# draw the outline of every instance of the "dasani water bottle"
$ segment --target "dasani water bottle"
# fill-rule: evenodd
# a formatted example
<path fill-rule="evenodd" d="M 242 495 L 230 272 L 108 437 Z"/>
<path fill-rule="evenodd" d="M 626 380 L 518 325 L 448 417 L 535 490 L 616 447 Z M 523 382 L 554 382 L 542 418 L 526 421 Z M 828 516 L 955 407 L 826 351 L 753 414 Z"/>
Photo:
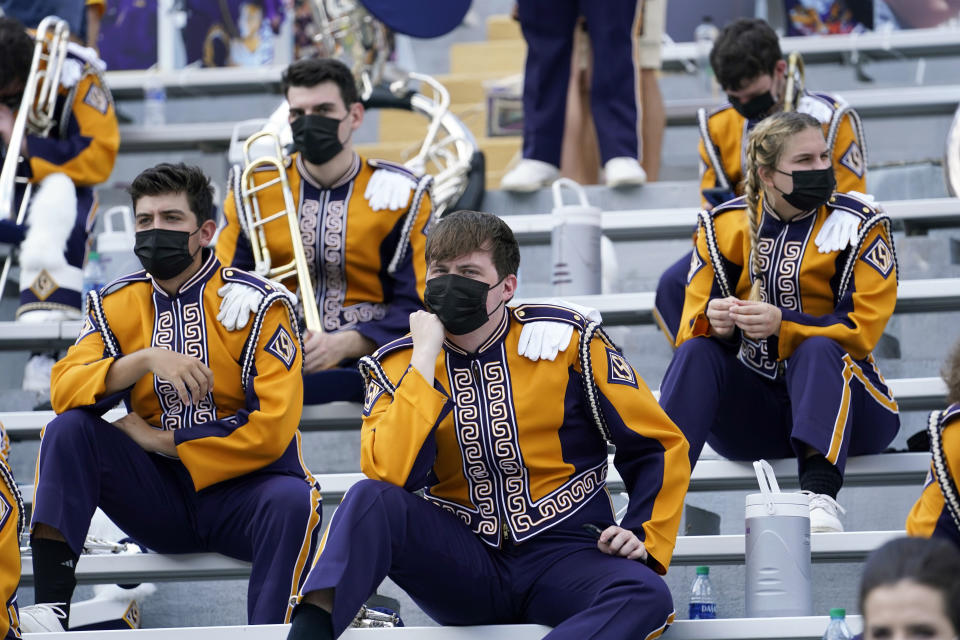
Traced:
<path fill-rule="evenodd" d="M 841 608 L 830 609 L 830 622 L 824 635 L 822 640 L 850 640 L 854 637 L 852 633 L 845 623 L 845 609 Z"/>
<path fill-rule="evenodd" d="M 689 619 L 711 619 L 716 618 L 716 602 L 713 594 L 712 585 L 709 578 L 709 567 L 699 565 L 696 569 L 696 577 L 692 586 L 689 604 Z"/>

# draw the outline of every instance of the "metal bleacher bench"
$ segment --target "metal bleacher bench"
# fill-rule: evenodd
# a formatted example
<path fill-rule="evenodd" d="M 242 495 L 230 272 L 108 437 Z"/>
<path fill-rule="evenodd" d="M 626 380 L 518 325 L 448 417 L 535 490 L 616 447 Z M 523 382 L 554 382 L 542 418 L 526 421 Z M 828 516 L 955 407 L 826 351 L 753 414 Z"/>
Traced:
<path fill-rule="evenodd" d="M 133 152 L 192 149 L 222 150 L 228 148 L 236 122 L 215 121 L 210 122 L 171 123 L 161 126 L 153 126 L 141 124 L 125 124 L 120 126 L 120 152 Z M 960 99 L 960 85 L 912 86 L 909 91 L 898 91 L 892 92 L 888 89 L 862 89 L 843 92 L 843 97 L 863 118 L 890 116 L 902 117 L 913 115 L 946 115 L 954 112 Z M 711 108 L 716 102 L 708 98 L 669 99 L 666 103 L 667 124 L 673 126 L 695 126 L 697 110 L 702 107 Z"/>
<path fill-rule="evenodd" d="M 304 405 L 300 426 L 302 431 L 331 431 L 359 429 L 361 422 L 361 404 L 340 401 L 321 405 Z M 921 378 L 891 379 L 887 381 L 902 410 L 924 410 L 938 408 L 945 405 L 946 387 L 942 379 L 934 377 Z M 15 441 L 39 438 L 41 428 L 55 417 L 53 411 L 10 411 L 0 413 L 0 421 L 10 438 Z M 109 421 L 119 419 L 125 412 L 120 409 L 113 409 L 103 416 Z"/>
<path fill-rule="evenodd" d="M 697 209 L 693 207 L 680 208 L 650 209 L 604 211 L 602 215 L 602 231 L 612 240 L 652 240 L 690 238 L 697 224 Z M 904 226 L 912 230 L 948 226 L 960 226 L 960 198 L 930 198 L 926 199 L 887 201 L 880 203 L 896 226 Z M 520 214 L 503 216 L 520 244 L 540 244 L 549 243 L 554 219 L 549 213 L 539 214 Z"/>
<path fill-rule="evenodd" d="M 900 282 L 895 313 L 910 313 L 960 310 L 960 278 L 937 278 L 939 279 L 905 280 Z M 0 350 L 21 350 L 65 348 L 74 342 L 81 325 L 79 321 L 64 321 L 59 323 L 33 324 L 5 321 L 0 323 Z M 567 297 L 570 301 L 599 310 L 606 326 L 653 324 L 654 291 Z M 523 299 L 517 303 L 536 302 L 543 299 Z"/>
<path fill-rule="evenodd" d="M 132 554 L 86 554 L 81 556 L 77 564 L 76 575 L 78 582 L 87 584 L 173 581 L 247 579 L 250 573 L 250 563 L 214 553 L 167 554 L 151 553 Z M 811 560 L 818 563 L 855 562 L 863 561 L 869 553 L 890 539 L 905 536 L 904 530 L 868 531 L 811 534 Z M 745 536 L 740 534 L 701 536 L 678 536 L 671 566 L 716 565 L 724 564 L 731 565 L 743 564 L 745 555 Z M 28 553 L 21 557 L 21 586 L 33 585 L 32 560 Z"/>
<path fill-rule="evenodd" d="M 826 616 L 757 618 L 702 620 L 678 620 L 672 624 L 666 637 L 673 640 L 814 640 L 821 637 L 829 622 Z M 184 640 L 286 640 L 289 625 L 272 625 L 174 628 L 119 631 L 80 631 L 28 634 L 24 637 L 30 640 L 101 640 L 105 639 Z M 340 637 L 344 640 L 513 640 L 540 640 L 550 631 L 549 627 L 538 625 L 491 625 L 467 627 L 405 627 L 385 629 L 348 629 Z M 862 627 L 861 616 L 847 616 L 847 622 L 853 632 L 858 632 Z"/>

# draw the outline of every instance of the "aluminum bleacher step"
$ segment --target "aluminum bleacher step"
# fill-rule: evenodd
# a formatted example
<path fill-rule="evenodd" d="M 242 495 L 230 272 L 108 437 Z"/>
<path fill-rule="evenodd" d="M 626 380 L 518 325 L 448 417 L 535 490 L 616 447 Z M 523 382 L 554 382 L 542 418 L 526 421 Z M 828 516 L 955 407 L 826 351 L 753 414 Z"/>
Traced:
<path fill-rule="evenodd" d="M 902 410 L 925 410 L 945 406 L 946 386 L 942 379 L 935 377 L 892 379 L 887 381 Z M 355 429 L 360 428 L 362 407 L 359 403 L 341 402 L 334 402 L 320 405 L 304 405 L 300 426 L 303 431 L 331 431 Z M 56 416 L 53 411 L 12 411 L 0 413 L 0 421 L 10 438 L 15 441 L 39 438 L 41 428 Z M 123 409 L 112 409 L 103 416 L 108 421 L 117 420 L 127 412 Z"/>
<path fill-rule="evenodd" d="M 213 121 L 209 122 L 171 123 L 161 126 L 153 126 L 136 123 L 120 125 L 120 152 L 132 152 L 196 149 L 211 150 L 224 150 L 228 148 L 232 133 L 236 122 Z M 906 91 L 892 91 L 888 89 L 863 89 L 847 91 L 843 94 L 844 99 L 856 109 L 862 118 L 889 116 L 902 117 L 914 115 L 924 116 L 933 114 L 948 115 L 953 113 L 960 98 L 960 86 L 944 85 L 940 86 L 915 86 Z M 708 97 L 666 100 L 667 124 L 671 126 L 690 126 L 695 124 L 697 110 L 702 107 L 710 108 L 716 105 L 716 101 Z"/>
<path fill-rule="evenodd" d="M 77 564 L 76 576 L 78 582 L 87 584 L 174 581 L 194 580 L 198 581 L 240 579 L 250 577 L 250 563 L 213 553 L 172 554 L 144 553 L 128 554 L 82 555 Z M 890 539 L 906 535 L 902 530 L 811 534 L 811 556 L 813 563 L 861 562 L 869 553 Z M 711 536 L 678 536 L 672 562 L 672 566 L 742 564 L 745 556 L 745 535 L 732 534 Z M 33 585 L 32 559 L 28 553 L 21 557 L 21 586 Z"/>
<path fill-rule="evenodd" d="M 912 313 L 960 310 L 960 278 L 936 278 L 932 279 L 900 281 L 895 313 Z M 73 344 L 82 324 L 78 321 L 66 321 L 48 324 L 28 324 L 11 321 L 0 322 L 0 350 L 28 350 L 36 348 L 63 348 Z M 584 306 L 595 308 L 601 312 L 606 326 L 653 324 L 654 291 L 610 294 L 588 296 L 570 296 L 569 300 Z M 545 297 L 517 300 L 518 304 L 544 301 Z"/>
<path fill-rule="evenodd" d="M 678 620 L 672 624 L 666 636 L 672 640 L 818 640 L 830 622 L 827 616 L 804 617 L 744 618 L 705 620 Z M 272 625 L 205 627 L 191 627 L 113 631 L 79 631 L 29 634 L 24 637 L 30 640 L 99 640 L 103 639 L 186 640 L 286 640 L 290 625 Z M 540 640 L 552 629 L 541 625 L 487 625 L 464 627 L 405 627 L 386 629 L 348 629 L 340 637 L 344 640 L 487 640 Z M 862 620 L 860 615 L 847 615 L 846 620 L 852 632 L 857 633 L 862 629 Z"/>
<path fill-rule="evenodd" d="M 689 238 L 697 223 L 697 209 L 693 207 L 645 209 L 604 211 L 601 221 L 603 233 L 612 240 L 652 240 Z M 960 198 L 930 198 L 926 199 L 887 201 L 881 204 L 895 224 L 907 224 L 912 228 L 925 228 L 945 226 L 960 226 Z M 511 227 L 520 244 L 542 244 L 550 242 L 551 233 L 555 220 L 549 213 L 506 215 L 502 217 Z"/>

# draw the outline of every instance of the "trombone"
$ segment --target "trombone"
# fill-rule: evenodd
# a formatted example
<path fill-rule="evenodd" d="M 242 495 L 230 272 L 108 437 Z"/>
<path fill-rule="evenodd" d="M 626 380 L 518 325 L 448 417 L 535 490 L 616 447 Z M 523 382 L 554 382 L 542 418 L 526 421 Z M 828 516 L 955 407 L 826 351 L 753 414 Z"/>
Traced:
<path fill-rule="evenodd" d="M 67 51 L 67 45 L 70 35 L 68 23 L 55 16 L 48 16 L 41 21 L 36 32 L 34 54 L 21 101 L 15 120 L 0 176 L 0 219 L 12 218 L 17 178 L 16 174 L 20 158 L 20 150 L 27 128 L 41 136 L 48 135 L 53 125 L 61 74 Z M 17 224 L 23 224 L 26 217 L 27 205 L 32 191 L 31 184 L 27 183 L 16 218 Z M 12 262 L 12 252 L 7 257 L 0 275 L 0 297 L 4 290 Z"/>
<path fill-rule="evenodd" d="M 800 53 L 795 51 L 789 54 L 788 59 L 788 68 L 786 74 L 786 83 L 784 101 L 784 111 L 788 112 L 793 111 L 797 108 L 798 102 L 797 98 L 799 94 L 803 89 L 805 80 L 804 64 Z"/>
<path fill-rule="evenodd" d="M 240 187 L 243 211 L 239 212 L 245 219 L 257 274 L 280 283 L 288 277 L 296 276 L 307 329 L 313 332 L 322 332 L 322 326 L 313 286 L 305 256 L 296 205 L 286 171 L 283 152 L 278 135 L 270 131 L 262 131 L 248 138 L 243 146 L 244 168 L 240 180 Z M 264 229 L 266 224 L 283 216 L 287 217 L 294 260 L 284 265 L 273 267 Z M 264 216 L 261 211 L 257 193 L 270 187 L 280 184 L 283 194 L 284 208 Z M 268 139 L 274 146 L 273 155 L 264 155 L 256 159 L 250 158 L 250 148 L 261 138 Z M 269 168 L 278 172 L 276 177 L 257 185 L 253 173 L 264 168 Z"/>

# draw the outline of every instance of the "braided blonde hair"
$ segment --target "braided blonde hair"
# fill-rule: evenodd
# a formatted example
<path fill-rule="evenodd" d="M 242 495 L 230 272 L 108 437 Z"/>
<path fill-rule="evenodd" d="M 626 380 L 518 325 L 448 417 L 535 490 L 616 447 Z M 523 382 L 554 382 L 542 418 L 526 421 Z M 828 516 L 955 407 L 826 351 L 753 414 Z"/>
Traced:
<path fill-rule="evenodd" d="M 747 203 L 746 214 L 749 225 L 750 238 L 749 249 L 749 268 L 754 280 L 748 299 L 752 301 L 761 301 L 762 283 L 762 272 L 759 251 L 759 231 L 761 215 L 760 204 L 763 187 L 759 174 L 759 168 L 776 169 L 788 140 L 794 135 L 808 128 L 816 128 L 821 131 L 821 123 L 808 114 L 793 112 L 780 112 L 764 119 L 754 127 L 749 136 L 746 155 L 746 166 L 743 183 Z"/>

